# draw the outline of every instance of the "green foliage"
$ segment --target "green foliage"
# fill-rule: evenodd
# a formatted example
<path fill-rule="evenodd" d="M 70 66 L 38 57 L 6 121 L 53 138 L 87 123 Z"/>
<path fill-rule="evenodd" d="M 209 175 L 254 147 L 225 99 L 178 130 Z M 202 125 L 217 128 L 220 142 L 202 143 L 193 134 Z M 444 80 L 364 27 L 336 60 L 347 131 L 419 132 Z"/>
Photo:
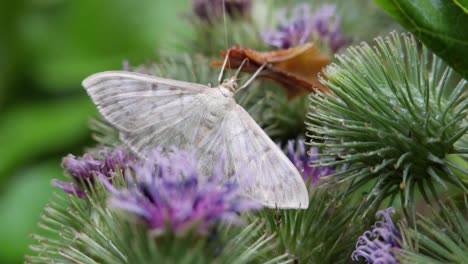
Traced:
<path fill-rule="evenodd" d="M 466 13 L 468 13 L 468 1 L 466 0 L 453 0 L 453 2 L 457 5 Z"/>
<path fill-rule="evenodd" d="M 172 17 L 182 5 L 182 1 L 175 1 L 170 6 L 149 0 L 140 0 L 137 4 L 122 0 L 112 1 L 107 0 L 103 1 L 84 0 L 82 1 L 45 1 L 31 5 L 24 15 L 18 30 L 19 36 L 24 42 L 24 48 L 28 54 L 34 54 L 35 58 L 30 65 L 36 80 L 43 84 L 43 88 L 51 90 L 69 89 L 70 86 L 78 88 L 79 82 L 85 77 L 95 72 L 118 67 L 124 59 L 142 60 L 153 53 L 154 49 L 164 44 L 160 41 L 171 37 L 171 30 L 175 30 L 181 27 L 181 23 Z M 172 23 L 166 23 L 169 19 Z"/>
<path fill-rule="evenodd" d="M 468 212 L 467 208 L 458 208 L 451 202 L 444 204 L 438 209 L 432 209 L 433 219 L 421 216 L 417 223 L 417 229 L 406 227 L 406 229 L 402 228 L 403 241 L 402 250 L 399 256 L 401 263 L 430 264 L 455 263 L 460 264 L 465 263 L 468 258 L 468 242 L 466 239 L 468 236 L 468 223 L 466 219 Z"/>
<path fill-rule="evenodd" d="M 0 243 L 0 249 L 1 263 L 19 263 L 27 249 L 28 245 L 33 241 L 28 235 L 32 232 L 38 232 L 37 222 L 41 219 L 39 216 L 44 206 L 52 195 L 53 188 L 50 184 L 51 178 L 59 178 L 62 174 L 58 161 L 54 158 L 40 163 L 23 170 L 19 171 L 13 175 L 13 180 L 9 185 L 9 189 L 2 193 L 0 200 L 0 232 L 1 236 Z"/>
<path fill-rule="evenodd" d="M 63 145 L 71 144 L 76 144 L 86 139 L 88 133 L 86 127 L 87 120 L 90 114 L 95 112 L 91 102 L 79 99 L 77 100 L 65 100 L 52 103 L 41 103 L 25 105 L 20 105 L 13 107 L 6 113 L 0 116 L 0 144 L 3 146 L 0 149 L 0 181 L 1 183 L 12 169 L 23 161 L 42 155 L 59 151 Z"/>
<path fill-rule="evenodd" d="M 468 54 L 466 51 L 468 48 L 468 26 L 467 28 L 468 15 L 467 11 L 468 5 L 467 1 L 449 0 L 420 0 L 416 1 L 412 0 L 373 0 L 381 7 L 408 30 L 411 32 L 429 48 L 448 63 L 453 69 L 461 74 L 466 78 L 468 77 Z"/>
<path fill-rule="evenodd" d="M 421 52 L 413 36 L 404 34 L 400 37 L 395 33 L 385 39 L 377 37 L 375 48 L 364 43 L 360 46 L 350 48 L 342 55 L 337 55 L 337 62 L 326 68 L 325 73 L 328 79 L 322 81 L 335 95 L 321 93 L 310 96 L 311 104 L 308 115 L 310 144 L 323 148 L 325 153 L 318 161 L 318 166 L 348 164 L 348 170 L 330 176 L 339 182 L 351 182 L 349 193 L 372 181 L 373 185 L 362 205 L 363 209 L 375 209 L 387 197 L 391 197 L 391 201 L 400 194 L 403 207 L 408 208 L 414 214 L 415 193 L 418 188 L 426 201 L 430 203 L 427 193 L 427 187 L 433 195 L 437 195 L 435 184 L 447 188 L 446 183 L 454 184 L 466 193 L 466 185 L 450 169 L 454 169 L 466 174 L 466 169 L 458 166 L 446 159 L 446 155 L 456 153 L 461 154 L 466 152 L 466 147 L 456 147 L 455 143 L 467 133 L 466 118 L 467 108 L 466 79 L 456 84 L 457 79 L 450 68 L 445 68 L 441 60 L 435 56 L 431 57 L 427 49 L 423 46 Z"/>

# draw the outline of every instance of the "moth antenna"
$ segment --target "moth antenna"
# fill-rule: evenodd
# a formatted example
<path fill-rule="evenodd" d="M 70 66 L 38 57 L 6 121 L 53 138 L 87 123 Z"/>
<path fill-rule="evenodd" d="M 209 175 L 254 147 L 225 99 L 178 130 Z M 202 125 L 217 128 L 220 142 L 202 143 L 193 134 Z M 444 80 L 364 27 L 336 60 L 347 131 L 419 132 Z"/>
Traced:
<path fill-rule="evenodd" d="M 234 76 L 233 77 L 237 79 L 237 77 L 240 72 L 240 71 L 244 65 L 248 60 L 248 58 L 245 58 L 237 70 Z"/>
<path fill-rule="evenodd" d="M 266 67 L 267 63 L 263 63 L 259 68 L 252 76 L 247 82 L 238 89 L 235 91 L 237 92 L 247 87 L 257 76 L 262 70 Z"/>
<path fill-rule="evenodd" d="M 227 62 L 229 58 L 230 49 L 229 51 L 228 49 L 226 54 L 225 57 L 220 73 L 218 77 L 218 85 L 220 85 L 222 80 L 222 78 Z"/>
<path fill-rule="evenodd" d="M 227 26 L 226 11 L 226 7 L 225 0 L 222 0 L 223 15 L 223 19 L 225 35 L 225 45 L 227 51 L 228 49 L 228 37 Z M 231 68 L 230 61 L 229 62 L 229 68 Z"/>
<path fill-rule="evenodd" d="M 226 50 L 228 45 L 227 36 L 227 30 L 226 13 L 225 4 L 225 0 L 222 0 L 223 16 L 224 27 L 225 35 L 225 40 Z"/>

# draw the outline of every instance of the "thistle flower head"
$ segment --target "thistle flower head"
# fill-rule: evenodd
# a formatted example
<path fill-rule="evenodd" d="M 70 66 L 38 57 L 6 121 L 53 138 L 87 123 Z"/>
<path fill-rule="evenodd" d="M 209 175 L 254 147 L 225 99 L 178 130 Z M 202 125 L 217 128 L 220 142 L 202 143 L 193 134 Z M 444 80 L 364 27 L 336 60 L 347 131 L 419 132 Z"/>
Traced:
<path fill-rule="evenodd" d="M 431 58 L 426 48 L 418 49 L 419 45 L 411 35 L 403 34 L 401 37 L 393 32 L 388 38 L 376 38 L 376 46 L 372 47 L 365 43 L 357 47 L 351 47 L 342 55 L 336 56 L 337 63 L 327 67 L 324 72 L 329 80 L 321 80 L 334 94 L 319 93 L 310 97 L 311 103 L 308 115 L 310 145 L 323 148 L 323 153 L 315 163 L 321 165 L 333 166 L 341 164 L 349 164 L 347 171 L 330 175 L 330 178 L 351 184 L 350 193 L 370 182 L 373 186 L 368 195 L 363 201 L 363 209 L 376 208 L 385 197 L 394 198 L 399 195 L 404 207 L 410 209 L 414 220 L 415 193 L 418 188 L 429 203 L 428 192 L 437 195 L 434 184 L 439 184 L 443 187 L 447 187 L 446 183 L 451 183 L 466 191 L 466 185 L 455 174 L 452 169 L 466 174 L 466 170 L 446 159 L 449 154 L 463 153 L 467 149 L 454 144 L 467 133 L 466 119 L 467 105 L 466 80 L 459 81 L 450 68 L 445 68 L 443 62 L 435 56 Z"/>
<path fill-rule="evenodd" d="M 66 173 L 76 180 L 82 179 L 86 180 L 94 178 L 97 172 L 98 173 L 110 178 L 116 170 L 126 168 L 136 160 L 136 156 L 121 148 L 103 148 L 95 154 L 87 153 L 81 157 L 77 157 L 71 154 L 70 154 L 63 158 L 62 165 Z"/>
<path fill-rule="evenodd" d="M 194 152 L 184 151 L 173 149 L 165 154 L 159 149 L 154 149 L 149 158 L 139 164 L 132 166 L 134 174 L 127 177 L 128 188 L 118 190 L 110 185 L 106 177 L 100 177 L 107 188 L 113 194 L 109 202 L 111 206 L 128 211 L 142 218 L 151 230 L 156 232 L 163 232 L 168 225 L 175 234 L 183 233 L 191 228 L 196 227 L 197 232 L 202 234 L 207 232 L 216 221 L 225 220 L 234 223 L 239 223 L 240 219 L 237 213 L 247 210 L 258 208 L 258 204 L 240 197 L 240 189 L 237 185 L 229 181 L 222 181 L 223 177 L 221 169 L 215 171 L 213 176 L 206 180 L 202 180 L 198 171 L 198 162 L 195 156 Z"/>
<path fill-rule="evenodd" d="M 82 198 L 85 197 L 81 184 L 92 184 L 97 174 L 110 178 L 119 170 L 123 170 L 128 167 L 136 161 L 136 156 L 121 148 L 103 148 L 94 154 L 88 153 L 85 154 L 81 157 L 77 157 L 71 154 L 70 154 L 63 158 L 62 165 L 67 175 L 71 176 L 74 182 L 65 182 L 57 180 L 52 180 L 52 185 L 56 186 L 68 193 L 73 193 Z"/>
<path fill-rule="evenodd" d="M 328 43 L 332 52 L 336 52 L 349 42 L 342 34 L 340 26 L 340 19 L 336 14 L 336 10 L 335 6 L 326 4 L 319 7 L 315 12 L 311 12 L 310 4 L 305 3 L 294 5 L 288 17 L 287 9 L 280 9 L 277 14 L 280 23 L 275 30 L 271 30 L 266 32 L 261 32 L 261 38 L 268 44 L 272 46 L 285 49 L 309 42 L 312 39 Z"/>
<path fill-rule="evenodd" d="M 305 182 L 310 182 L 311 185 L 315 184 L 319 179 L 335 172 L 335 168 L 326 166 L 322 167 L 314 167 L 311 165 L 312 161 L 317 159 L 318 149 L 316 148 L 311 148 L 309 151 L 309 156 L 306 150 L 305 145 L 303 140 L 300 139 L 296 141 L 292 140 L 288 141 L 287 148 L 287 155 L 288 157 L 302 175 Z"/>
<path fill-rule="evenodd" d="M 394 250 L 402 248 L 401 247 L 398 240 L 401 240 L 401 235 L 394 223 L 390 215 L 391 214 L 395 213 L 395 209 L 391 207 L 377 212 L 376 217 L 382 219 L 374 224 L 372 231 L 366 231 L 363 235 L 359 237 L 356 245 L 356 249 L 352 254 L 352 259 L 358 261 L 360 257 L 364 258 L 368 264 L 397 264 L 398 262 L 394 254 Z"/>

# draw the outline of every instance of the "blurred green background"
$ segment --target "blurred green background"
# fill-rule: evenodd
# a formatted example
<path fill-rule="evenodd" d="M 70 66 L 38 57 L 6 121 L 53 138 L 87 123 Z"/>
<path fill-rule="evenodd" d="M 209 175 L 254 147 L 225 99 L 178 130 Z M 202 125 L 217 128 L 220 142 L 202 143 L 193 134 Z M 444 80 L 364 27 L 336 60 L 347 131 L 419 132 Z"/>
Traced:
<path fill-rule="evenodd" d="M 183 31 L 185 22 L 183 16 L 192 8 L 189 0 L 39 0 L 18 0 L 14 1 L 1 1 L 0 6 L 0 207 L 0 263 L 21 263 L 31 241 L 30 234 L 36 232 L 41 210 L 52 194 L 54 188 L 49 185 L 50 179 L 62 177 L 61 158 L 68 153 L 81 154 L 84 147 L 93 145 L 87 124 L 89 117 L 97 113 L 81 85 L 82 78 L 99 71 L 121 69 L 123 60 L 127 60 L 133 65 L 156 59 L 158 52 L 171 48 L 173 37 Z"/>

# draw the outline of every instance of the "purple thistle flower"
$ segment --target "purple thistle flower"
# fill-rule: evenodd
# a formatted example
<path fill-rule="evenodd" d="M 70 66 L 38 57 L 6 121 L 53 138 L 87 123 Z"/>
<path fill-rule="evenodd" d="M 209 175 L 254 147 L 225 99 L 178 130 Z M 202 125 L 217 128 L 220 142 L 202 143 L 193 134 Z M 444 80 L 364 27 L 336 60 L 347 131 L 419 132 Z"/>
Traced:
<path fill-rule="evenodd" d="M 201 19 L 208 22 L 211 22 L 215 19 L 223 17 L 223 3 L 224 5 L 224 9 L 227 15 L 231 17 L 236 17 L 236 15 L 240 15 L 242 18 L 247 16 L 251 6 L 251 1 L 249 0 L 192 0 L 192 6 L 193 12 Z"/>
<path fill-rule="evenodd" d="M 264 41 L 272 46 L 284 49 L 306 43 L 309 39 L 312 33 L 312 25 L 311 23 L 312 19 L 310 11 L 310 5 L 303 3 L 295 6 L 291 11 L 290 19 L 287 18 L 287 9 L 278 9 L 277 16 L 280 22 L 276 29 L 265 33 L 261 33 L 261 36 Z"/>
<path fill-rule="evenodd" d="M 316 148 L 311 148 L 309 151 L 309 155 L 307 155 L 304 142 L 303 140 L 299 140 L 295 141 L 290 139 L 287 146 L 287 155 L 291 161 L 296 167 L 299 171 L 303 177 L 304 181 L 308 182 L 309 180 L 311 185 L 315 184 L 320 178 L 335 173 L 335 167 L 315 167 L 311 166 L 312 162 L 317 159 L 318 149 Z"/>
<path fill-rule="evenodd" d="M 136 157 L 128 152 L 120 148 L 111 149 L 109 148 L 104 148 L 94 155 L 87 153 L 80 157 L 76 157 L 70 154 L 63 158 L 62 162 L 62 166 L 67 174 L 72 177 L 73 182 L 65 182 L 57 180 L 52 180 L 51 184 L 64 190 L 65 192 L 74 194 L 83 199 L 85 195 L 81 186 L 83 184 L 92 184 L 97 174 L 105 176 L 103 177 L 111 178 L 117 169 L 124 170 L 136 161 Z"/>
<path fill-rule="evenodd" d="M 194 227 L 199 234 L 205 234 L 216 221 L 225 220 L 234 223 L 240 223 L 239 212 L 251 209 L 259 209 L 259 204 L 240 197 L 240 190 L 237 185 L 229 181 L 221 181 L 224 177 L 221 163 L 210 178 L 203 180 L 198 171 L 198 162 L 193 151 L 184 151 L 173 149 L 166 154 L 160 149 L 155 149 L 147 160 L 132 166 L 134 175 L 127 175 L 128 188 L 118 190 L 109 183 L 107 177 L 101 176 L 100 179 L 109 191 L 113 194 L 109 201 L 110 205 L 130 212 L 142 218 L 150 228 L 157 233 L 162 232 L 169 226 L 174 233 L 181 234 Z"/>
<path fill-rule="evenodd" d="M 313 15 L 312 24 L 314 28 L 314 32 L 317 32 L 320 39 L 328 41 L 330 47 L 333 53 L 336 52 L 347 44 L 348 40 L 341 32 L 340 23 L 340 18 L 336 16 L 336 6 L 326 4 L 319 7 Z"/>
<path fill-rule="evenodd" d="M 395 250 L 401 248 L 399 242 L 401 239 L 401 235 L 394 223 L 390 215 L 396 212 L 392 206 L 388 208 L 377 212 L 376 217 L 381 217 L 382 219 L 374 224 L 372 231 L 366 231 L 363 235 L 358 238 L 356 245 L 356 249 L 352 254 L 352 259 L 358 261 L 360 256 L 365 259 L 367 263 L 374 264 L 397 264 L 398 262 L 394 254 Z"/>
<path fill-rule="evenodd" d="M 280 23 L 275 30 L 260 33 L 261 38 L 268 44 L 274 47 L 285 49 L 306 43 L 316 37 L 320 41 L 328 43 L 333 54 L 346 45 L 349 40 L 341 33 L 340 23 L 340 19 L 336 14 L 336 9 L 334 5 L 321 5 L 313 14 L 310 9 L 310 5 L 306 3 L 302 3 L 293 7 L 288 18 L 286 9 L 280 9 L 277 14 Z"/>

